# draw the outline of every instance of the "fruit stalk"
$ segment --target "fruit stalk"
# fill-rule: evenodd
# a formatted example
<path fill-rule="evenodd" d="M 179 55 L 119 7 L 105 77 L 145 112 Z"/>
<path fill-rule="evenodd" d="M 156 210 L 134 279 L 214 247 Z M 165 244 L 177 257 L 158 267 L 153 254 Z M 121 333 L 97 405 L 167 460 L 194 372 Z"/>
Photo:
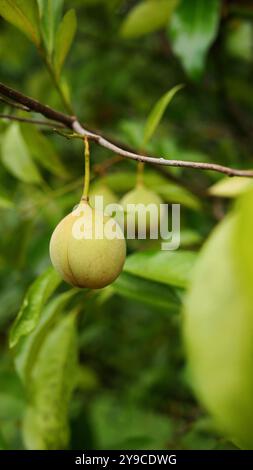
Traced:
<path fill-rule="evenodd" d="M 82 199 L 83 200 L 87 201 L 89 200 L 89 196 L 90 176 L 90 158 L 89 141 L 86 135 L 84 138 L 84 147 L 85 165 L 84 184 Z"/>

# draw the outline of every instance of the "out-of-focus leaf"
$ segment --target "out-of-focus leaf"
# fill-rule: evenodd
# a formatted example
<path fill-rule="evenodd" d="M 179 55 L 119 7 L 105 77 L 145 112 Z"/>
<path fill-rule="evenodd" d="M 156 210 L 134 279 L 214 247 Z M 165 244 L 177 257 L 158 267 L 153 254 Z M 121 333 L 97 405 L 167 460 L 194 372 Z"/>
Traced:
<path fill-rule="evenodd" d="M 179 312 L 180 304 L 180 299 L 175 290 L 169 288 L 169 287 L 157 282 L 147 280 L 143 278 L 132 275 L 124 271 L 114 283 L 113 287 L 116 293 L 125 297 L 129 298 L 165 311 L 169 314 Z"/>
<path fill-rule="evenodd" d="M 122 36 L 128 38 L 133 38 L 141 36 L 158 30 L 167 25 L 170 17 L 177 5 L 179 0 L 144 0 L 138 4 L 132 9 L 122 25 L 121 32 Z"/>
<path fill-rule="evenodd" d="M 77 353 L 76 320 L 74 314 L 71 314 L 61 320 L 51 332 L 46 337 L 41 348 L 34 367 L 29 389 L 31 401 L 24 420 L 23 432 L 25 444 L 28 449 L 35 450 L 53 450 L 66 449 L 69 441 L 68 408 L 73 390 L 76 385 L 77 373 Z"/>
<path fill-rule="evenodd" d="M 236 197 L 247 190 L 252 186 L 253 186 L 253 182 L 251 178 L 247 178 L 235 177 L 231 178 L 229 177 L 225 177 L 213 185 L 208 189 L 208 193 L 213 196 L 223 197 L 230 198 Z"/>
<path fill-rule="evenodd" d="M 157 102 L 154 106 L 149 115 L 146 121 L 144 132 L 144 149 L 148 142 L 152 137 L 156 129 L 160 122 L 167 107 L 177 92 L 182 89 L 183 85 L 177 85 L 170 90 L 165 93 Z"/>
<path fill-rule="evenodd" d="M 201 203 L 197 197 L 185 188 L 167 180 L 165 177 L 154 172 L 146 171 L 143 176 L 145 185 L 149 188 L 157 192 L 162 198 L 166 202 L 180 203 L 185 206 L 198 211 L 201 207 Z M 117 172 L 110 174 L 103 178 L 103 181 L 115 192 L 123 193 L 128 191 L 133 188 L 136 183 L 136 173 L 127 171 L 123 172 Z"/>
<path fill-rule="evenodd" d="M 214 40 L 218 30 L 218 26 L 220 11 L 220 0 L 209 0 L 208 7 L 206 0 L 182 0 L 172 17 L 169 29 L 173 49 L 175 53 L 180 59 L 184 68 L 188 75 L 195 79 L 199 77 L 203 71 L 206 55 L 210 46 Z"/>
<path fill-rule="evenodd" d="M 75 294 L 77 290 L 73 289 L 62 294 L 51 300 L 43 310 L 39 321 L 35 329 L 27 336 L 20 340 L 14 352 L 14 359 L 17 372 L 24 383 L 29 384 L 30 375 L 41 346 L 48 332 L 68 302 Z"/>
<path fill-rule="evenodd" d="M 58 24 L 60 20 L 64 0 L 38 0 L 39 9 L 40 15 L 40 24 L 43 38 L 48 51 L 51 56 L 54 46 L 55 35 Z"/>
<path fill-rule="evenodd" d="M 0 450 L 7 450 L 8 447 L 6 442 L 5 441 L 5 440 L 0 430 Z"/>
<path fill-rule="evenodd" d="M 190 247 L 191 246 L 200 244 L 203 240 L 203 236 L 198 232 L 190 229 L 181 229 L 180 236 L 180 246 L 184 248 Z"/>
<path fill-rule="evenodd" d="M 3 138 L 2 143 L 2 161 L 4 165 L 10 173 L 20 180 L 27 183 L 39 183 L 41 180 L 40 174 L 31 157 L 28 149 L 21 134 L 19 125 L 16 123 L 12 123 L 6 132 Z"/>
<path fill-rule="evenodd" d="M 166 181 L 166 184 L 163 184 L 156 187 L 156 191 L 162 198 L 166 202 L 178 203 L 183 205 L 191 209 L 199 211 L 201 209 L 201 205 L 200 201 L 196 196 L 186 189 L 174 183 Z"/>
<path fill-rule="evenodd" d="M 149 251 L 145 252 L 140 252 L 128 256 L 124 267 L 124 271 L 136 276 L 153 281 L 160 282 L 165 284 L 183 288 L 186 288 L 189 282 L 190 278 L 196 259 L 196 253 L 189 251 Z"/>
<path fill-rule="evenodd" d="M 247 244 L 240 224 L 240 236 L 236 244 L 234 238 L 239 214 L 237 210 L 233 215 L 226 217 L 214 231 L 201 252 L 195 267 L 190 289 L 185 303 L 184 320 L 184 334 L 192 384 L 199 398 L 213 417 L 217 426 L 233 440 L 237 445 L 247 449 L 252 448 L 252 421 L 253 417 L 252 402 L 253 384 L 251 372 L 252 364 L 252 277 L 248 278 L 247 289 L 241 276 L 242 266 L 246 276 L 252 274 L 252 264 L 249 272 L 244 266 L 244 254 L 249 257 L 249 264 L 252 259 L 252 231 L 249 245 Z M 236 261 L 236 254 L 238 258 L 238 265 Z M 247 290 L 250 285 L 251 291 Z"/>
<path fill-rule="evenodd" d="M 50 141 L 36 128 L 25 124 L 21 124 L 21 130 L 22 134 L 32 156 L 45 168 L 54 174 L 59 177 L 65 178 L 69 175 L 61 162 L 59 157 Z"/>
<path fill-rule="evenodd" d="M 43 306 L 49 297 L 61 282 L 61 279 L 54 269 L 50 267 L 44 273 L 39 276 L 29 288 L 25 296 L 23 303 L 16 319 L 11 329 L 10 334 L 9 343 L 11 348 L 17 344 L 22 336 L 25 336 L 32 332 L 36 326 L 39 320 Z"/>
<path fill-rule="evenodd" d="M 62 67 L 69 51 L 75 35 L 77 27 L 77 23 L 75 10 L 71 8 L 65 15 L 61 23 L 57 32 L 55 46 L 55 53 L 54 62 L 55 68 L 57 75 L 60 75 Z"/>
<path fill-rule="evenodd" d="M 168 441 L 171 437 L 172 429 L 172 424 L 168 417 L 149 411 L 139 408 L 134 405 L 120 401 L 112 396 L 101 395 L 94 403 L 91 409 L 91 420 L 96 429 L 97 441 L 96 446 L 100 449 L 152 449 L 157 448 L 166 450 Z"/>
<path fill-rule="evenodd" d="M 249 18 L 248 20 L 243 20 L 232 22 L 231 23 L 230 27 L 227 28 L 226 43 L 226 48 L 229 54 L 240 59 L 247 61 L 252 61 L 252 23 Z"/>
<path fill-rule="evenodd" d="M 237 272 L 242 285 L 240 289 L 245 289 L 245 293 L 250 299 L 253 304 L 252 286 L 253 266 L 252 234 L 253 232 L 253 188 L 251 188 L 240 197 L 236 203 L 237 219 L 234 240 L 234 248 Z"/>
<path fill-rule="evenodd" d="M 17 376 L 17 375 L 12 372 L 0 371 L 0 418 L 2 423 L 4 419 L 12 419 L 21 420 L 25 407 L 25 394 L 22 385 Z"/>
<path fill-rule="evenodd" d="M 38 23 L 38 8 L 36 0 L 0 0 L 0 14 L 4 19 L 12 24 L 22 31 L 37 47 L 40 43 L 40 35 Z"/>
<path fill-rule="evenodd" d="M 13 207 L 14 205 L 12 201 L 6 197 L 1 195 L 0 196 L 0 209 L 8 209 Z"/>

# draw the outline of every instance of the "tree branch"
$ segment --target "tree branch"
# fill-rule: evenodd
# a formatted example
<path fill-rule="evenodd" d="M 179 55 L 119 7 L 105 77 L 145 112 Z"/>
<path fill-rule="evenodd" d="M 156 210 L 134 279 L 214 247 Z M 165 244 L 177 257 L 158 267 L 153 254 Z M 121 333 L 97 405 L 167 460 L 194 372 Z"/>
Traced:
<path fill-rule="evenodd" d="M 53 121 L 57 122 L 72 130 L 82 137 L 86 137 L 103 147 L 123 157 L 142 162 L 173 167 L 189 168 L 193 169 L 215 171 L 230 176 L 253 177 L 253 170 L 240 170 L 213 163 L 207 163 L 166 159 L 162 157 L 152 157 L 135 153 L 124 149 L 106 139 L 100 135 L 84 128 L 79 122 L 75 116 L 70 116 L 57 111 L 52 108 L 37 101 L 7 86 L 0 82 L 0 94 L 9 99 L 29 108 L 30 110 L 38 113 Z"/>
<path fill-rule="evenodd" d="M 25 123 L 33 124 L 38 125 L 51 127 L 54 129 L 64 129 L 67 127 L 63 125 L 63 124 L 50 121 L 35 119 L 29 118 L 25 118 L 14 115 L 4 114 L 0 113 L 0 119 L 5 119 L 13 121 L 17 121 Z"/>

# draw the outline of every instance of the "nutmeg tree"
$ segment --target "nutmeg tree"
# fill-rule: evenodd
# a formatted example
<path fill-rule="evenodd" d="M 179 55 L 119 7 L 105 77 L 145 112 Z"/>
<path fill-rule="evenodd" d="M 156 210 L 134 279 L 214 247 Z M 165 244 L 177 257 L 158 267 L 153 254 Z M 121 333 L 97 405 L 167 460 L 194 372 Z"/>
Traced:
<path fill-rule="evenodd" d="M 2 293 L 0 309 L 1 342 L 0 381 L 0 447 L 12 449 L 143 449 L 168 448 L 183 449 L 252 448 L 252 301 L 251 284 L 252 154 L 252 9 L 250 2 L 211 0 L 207 12 L 204 0 L 124 0 L 0 0 L 0 90 L 1 268 Z M 181 204 L 180 248 L 175 251 L 161 251 L 161 240 L 150 237 L 152 226 L 145 210 L 151 204 L 158 208 L 166 203 L 170 221 L 172 203 Z M 135 234 L 147 229 L 147 239 L 127 239 L 124 224 L 118 223 L 118 206 L 127 217 L 132 204 L 142 204 L 141 216 L 131 218 Z M 95 220 L 103 227 L 107 224 L 121 237 L 97 240 Z M 99 212 L 96 207 L 96 196 L 103 197 L 104 205 L 115 207 L 115 211 Z M 72 237 L 75 224 L 89 236 Z"/>

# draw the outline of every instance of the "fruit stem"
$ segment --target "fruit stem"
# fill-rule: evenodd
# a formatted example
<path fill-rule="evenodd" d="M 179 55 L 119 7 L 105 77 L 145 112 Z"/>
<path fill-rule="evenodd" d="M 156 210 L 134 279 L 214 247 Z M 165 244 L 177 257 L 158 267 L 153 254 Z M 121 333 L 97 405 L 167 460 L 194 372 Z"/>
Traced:
<path fill-rule="evenodd" d="M 143 185 L 144 166 L 144 163 L 142 162 L 138 162 L 137 171 L 137 178 L 136 185 L 138 186 Z"/>
<path fill-rule="evenodd" d="M 90 158 L 89 141 L 86 135 L 84 138 L 84 146 L 85 166 L 84 185 L 83 191 L 82 200 L 88 201 L 89 200 L 89 196 L 90 176 Z"/>

